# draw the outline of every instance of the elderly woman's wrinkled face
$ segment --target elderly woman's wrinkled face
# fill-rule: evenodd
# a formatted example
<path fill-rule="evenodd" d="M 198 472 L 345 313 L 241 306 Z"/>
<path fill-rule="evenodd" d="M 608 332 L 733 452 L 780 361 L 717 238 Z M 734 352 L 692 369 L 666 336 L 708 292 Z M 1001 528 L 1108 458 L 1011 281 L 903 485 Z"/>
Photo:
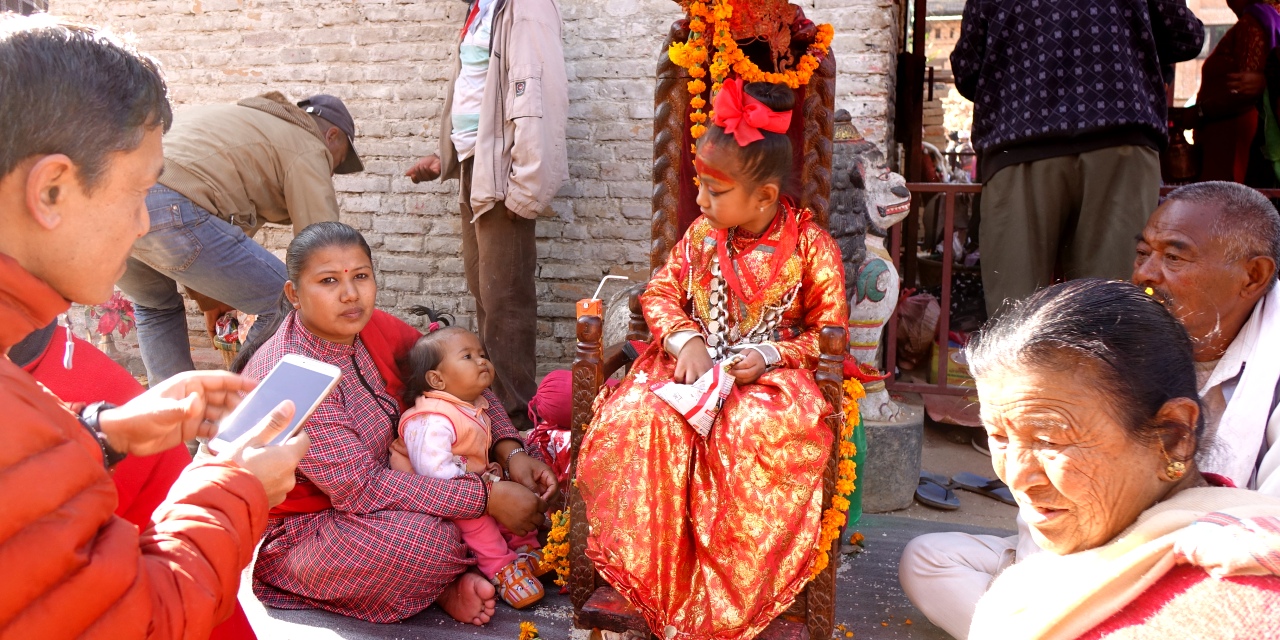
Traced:
<path fill-rule="evenodd" d="M 1165 460 L 1157 447 L 1140 444 L 1131 439 L 1111 410 L 1108 397 L 1094 389 L 1099 377 L 1092 366 L 1082 364 L 1057 370 L 999 369 L 977 380 L 983 423 L 988 432 L 993 463 L 998 476 L 1009 486 L 1038 546 L 1059 555 L 1091 549 L 1111 540 L 1161 497 L 1168 487 L 1162 480 Z"/>

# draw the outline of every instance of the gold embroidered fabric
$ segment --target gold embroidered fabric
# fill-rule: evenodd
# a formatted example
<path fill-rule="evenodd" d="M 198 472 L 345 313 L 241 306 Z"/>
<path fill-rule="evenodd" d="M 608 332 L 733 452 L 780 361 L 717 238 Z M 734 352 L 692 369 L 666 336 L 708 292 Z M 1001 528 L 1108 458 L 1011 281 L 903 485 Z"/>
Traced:
<path fill-rule="evenodd" d="M 707 439 L 700 438 L 674 409 L 650 390 L 673 377 L 675 361 L 661 348 L 663 338 L 675 330 L 702 330 L 695 318 L 706 322 L 708 269 L 716 249 L 705 220 L 697 220 L 649 285 L 641 300 L 654 340 L 627 377 L 598 410 L 582 444 L 576 480 L 584 498 L 591 532 L 587 552 L 604 578 L 640 610 L 659 637 L 670 624 L 681 639 L 752 639 L 793 602 L 806 581 L 820 529 L 822 471 L 830 454 L 833 435 L 820 419 L 831 410 L 812 378 L 819 353 L 817 335 L 823 325 L 844 326 L 848 316 L 839 251 L 831 237 L 800 214 L 799 238 L 779 277 L 754 306 L 732 298 L 727 306 L 730 327 L 756 322 L 767 305 L 776 305 L 797 286 L 800 291 L 783 315 L 774 344 L 783 355 L 783 368 L 766 373 L 754 384 L 734 387 Z M 742 259 L 756 282 L 767 282 L 771 253 Z M 789 208 L 779 215 L 797 215 Z"/>

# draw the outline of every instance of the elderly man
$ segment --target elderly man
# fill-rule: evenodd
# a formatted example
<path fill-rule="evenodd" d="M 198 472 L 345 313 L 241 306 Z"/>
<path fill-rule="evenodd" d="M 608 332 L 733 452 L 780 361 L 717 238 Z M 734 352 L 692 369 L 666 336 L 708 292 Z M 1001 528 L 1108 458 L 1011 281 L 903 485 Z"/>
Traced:
<path fill-rule="evenodd" d="M 519 431 L 534 427 L 528 416 L 528 403 L 536 391 L 537 296 L 535 286 L 537 255 L 535 225 L 537 217 L 550 211 L 552 199 L 568 175 L 565 134 L 568 105 L 566 70 L 563 59 L 560 15 L 557 0 L 470 0 L 468 14 L 460 32 L 441 125 L 439 153 L 422 159 L 405 173 L 414 181 L 459 178 L 463 260 L 467 286 L 474 299 L 478 333 L 495 368 L 493 388 Z"/>
<path fill-rule="evenodd" d="M 1276 287 L 1280 248 L 1280 216 L 1269 200 L 1251 188 L 1231 182 L 1201 182 L 1177 189 L 1151 216 L 1139 237 L 1132 281 L 1166 304 L 1188 331 L 1194 343 L 1200 395 L 1205 406 L 1207 449 L 1201 453 L 1199 464 L 1202 470 L 1224 476 L 1237 486 L 1280 496 L 1280 447 L 1272 448 L 1280 437 L 1280 290 Z"/>
<path fill-rule="evenodd" d="M 1221 476 L 1234 484 L 1280 497 L 1280 447 L 1273 447 L 1280 437 L 1280 288 L 1275 287 L 1280 256 L 1280 215 L 1268 200 L 1253 189 L 1235 183 L 1209 182 L 1189 185 L 1174 191 L 1149 219 L 1138 238 L 1132 281 L 1166 304 L 1185 326 L 1193 341 L 1198 368 L 1199 393 L 1206 409 L 1206 436 L 1197 463 L 1201 470 Z M 900 581 L 908 597 L 931 621 L 958 638 L 965 638 L 977 603 L 995 576 L 1007 567 L 1039 551 L 1022 518 L 1018 518 L 1019 535 L 1007 537 L 953 533 L 930 534 L 916 538 L 905 548 L 900 564 Z"/>
<path fill-rule="evenodd" d="M 96 304 L 108 299 L 135 240 L 148 231 L 144 197 L 163 168 L 161 136 L 172 120 L 165 85 L 153 60 L 90 28 L 60 24 L 49 18 L 0 17 L 0 113 L 6 114 L 0 145 L 0 321 L 0 442 L 0 554 L 6 579 L 0 582 L 0 638 L 202 638 L 233 609 L 240 575 L 266 525 L 268 510 L 293 487 L 295 469 L 308 444 L 305 434 L 282 446 L 262 446 L 286 426 L 293 413 L 285 402 L 250 436 L 216 458 L 187 466 L 161 506 L 149 515 L 145 531 L 111 513 L 118 501 L 110 470 L 127 455 L 150 455 L 213 432 L 213 426 L 254 384 L 228 372 L 189 373 L 171 378 L 118 408 L 98 401 L 83 408 L 66 406 L 6 356 L 10 348 L 75 303 Z M 67 351 L 66 367 L 76 362 Z"/>
<path fill-rule="evenodd" d="M 332 175 L 363 171 L 363 165 L 351 144 L 355 134 L 353 119 L 341 99 L 319 94 L 295 104 L 276 91 L 235 103 L 196 107 L 180 112 L 166 137 L 164 174 L 146 198 L 152 230 L 136 243 L 127 270 L 117 286 L 135 302 L 140 350 L 151 385 L 180 372 L 193 369 L 184 304 L 176 285 L 186 285 L 205 312 L 209 330 L 221 313 L 232 308 L 260 317 L 256 329 L 268 328 L 279 306 L 286 276 L 283 262 L 250 238 L 265 222 L 292 224 L 295 232 L 315 222 L 338 220 L 339 213 Z"/>

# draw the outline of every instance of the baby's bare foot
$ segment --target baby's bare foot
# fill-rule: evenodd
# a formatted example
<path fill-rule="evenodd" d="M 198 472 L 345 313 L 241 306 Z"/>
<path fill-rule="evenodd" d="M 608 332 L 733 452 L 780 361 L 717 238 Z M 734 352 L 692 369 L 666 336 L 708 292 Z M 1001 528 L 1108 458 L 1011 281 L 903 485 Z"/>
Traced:
<path fill-rule="evenodd" d="M 437 601 L 441 608 L 456 620 L 480 626 L 488 623 L 494 614 L 496 603 L 496 591 L 494 586 L 482 576 L 472 570 L 463 573 L 443 591 Z"/>

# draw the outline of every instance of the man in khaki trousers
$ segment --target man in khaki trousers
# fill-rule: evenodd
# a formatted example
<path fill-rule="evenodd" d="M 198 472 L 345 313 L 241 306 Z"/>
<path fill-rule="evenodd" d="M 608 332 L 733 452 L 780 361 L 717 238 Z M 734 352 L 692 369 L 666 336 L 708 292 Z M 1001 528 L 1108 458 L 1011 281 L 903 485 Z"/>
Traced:
<path fill-rule="evenodd" d="M 1164 66 L 1196 57 L 1203 46 L 1204 28 L 1182 0 L 1061 0 L 1033 3 L 1017 0 L 967 0 L 960 37 L 951 59 L 959 92 L 974 102 L 973 143 L 978 152 L 982 194 L 980 236 L 982 272 L 988 312 L 994 315 L 1005 301 L 1019 299 L 1053 282 L 1056 266 L 1067 279 L 1085 277 L 1126 278 L 1131 268 L 1133 240 L 1156 205 L 1161 183 L 1159 153 L 1168 143 Z"/>

